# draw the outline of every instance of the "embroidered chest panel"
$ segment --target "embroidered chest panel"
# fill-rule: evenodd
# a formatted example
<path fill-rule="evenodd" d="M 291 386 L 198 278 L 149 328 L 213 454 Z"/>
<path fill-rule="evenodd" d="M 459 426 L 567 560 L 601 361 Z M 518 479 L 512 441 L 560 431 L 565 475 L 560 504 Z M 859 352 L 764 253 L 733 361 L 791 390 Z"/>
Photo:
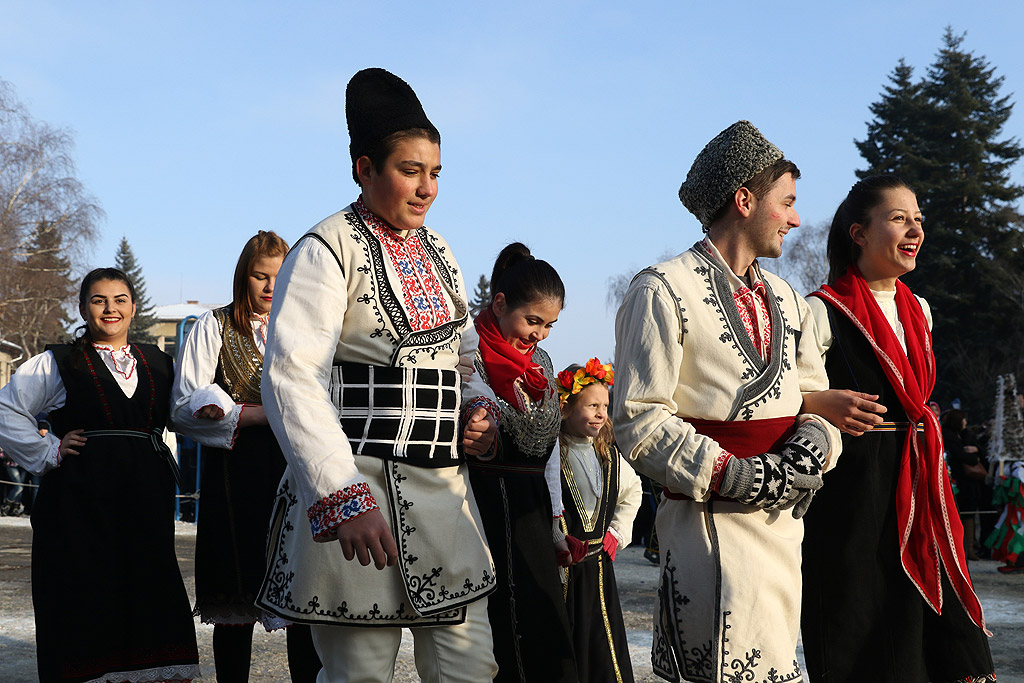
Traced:
<path fill-rule="evenodd" d="M 402 302 L 411 330 L 416 332 L 437 327 L 451 320 L 451 313 L 445 300 L 441 285 L 419 230 L 410 232 L 404 239 L 396 236 L 394 232 L 373 215 L 357 206 L 358 214 L 364 224 L 378 240 L 399 278 Z"/>
<path fill-rule="evenodd" d="M 800 314 L 780 296 L 790 291 L 776 292 L 768 278 L 763 280 L 767 305 L 756 322 L 736 297 L 759 295 L 749 290 L 734 292 L 724 267 L 699 243 L 677 258 L 642 271 L 659 279 L 678 305 L 684 366 L 681 372 L 686 387 L 705 394 L 699 404 L 721 403 L 721 408 L 712 415 L 691 414 L 692 417 L 728 420 L 747 420 L 768 416 L 773 410 L 769 404 L 784 398 L 786 392 L 799 394 L 799 381 L 795 366 L 795 354 L 800 335 L 797 321 Z"/>
<path fill-rule="evenodd" d="M 366 222 L 357 212 L 346 212 L 344 216 L 349 229 L 348 237 L 359 251 L 344 255 L 350 305 L 364 309 L 359 315 L 369 314 L 373 327 L 368 331 L 371 339 L 385 339 L 392 343 L 393 351 L 389 364 L 417 363 L 415 355 L 426 352 L 432 357 L 445 350 L 456 353 L 468 312 L 458 269 L 445 244 L 424 227 L 411 232 L 403 239 L 397 239 L 391 230 L 378 221 Z"/>
<path fill-rule="evenodd" d="M 219 360 L 219 375 L 224 384 L 224 388 L 236 403 L 248 403 L 261 404 L 261 384 L 263 357 L 256 344 L 252 334 L 240 334 L 231 323 L 232 312 L 230 306 L 213 311 L 221 331 L 222 345 Z"/>

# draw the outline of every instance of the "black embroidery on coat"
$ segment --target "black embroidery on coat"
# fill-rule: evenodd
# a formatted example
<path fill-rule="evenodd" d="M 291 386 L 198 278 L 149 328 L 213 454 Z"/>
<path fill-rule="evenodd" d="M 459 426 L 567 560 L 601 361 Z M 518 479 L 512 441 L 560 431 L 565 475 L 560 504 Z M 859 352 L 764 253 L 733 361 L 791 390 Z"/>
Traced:
<path fill-rule="evenodd" d="M 320 234 L 309 232 L 301 236 L 292 246 L 292 250 L 293 252 L 301 241 L 308 238 L 313 239 L 321 244 L 335 260 L 344 277 L 344 268 L 340 258 L 337 253 L 333 250 L 329 244 Z"/>
<path fill-rule="evenodd" d="M 727 620 L 732 613 L 726 610 L 723 614 L 723 646 L 722 679 L 723 683 L 789 683 L 802 680 L 802 673 L 798 663 L 794 658 L 792 662 L 793 670 L 785 675 L 772 666 L 767 672 L 767 677 L 757 680 L 758 675 L 754 670 L 758 667 L 762 652 L 758 648 L 753 648 L 739 656 L 729 659 L 730 652 L 724 649 L 729 642 L 727 632 L 731 627 Z"/>
<path fill-rule="evenodd" d="M 662 284 L 675 301 L 678 309 L 678 317 L 680 325 L 680 339 L 687 333 L 686 324 L 688 320 L 686 317 L 686 309 L 682 302 L 682 300 L 674 291 L 670 285 L 664 272 L 658 271 L 653 267 L 649 267 L 639 272 L 634 278 L 634 282 L 642 275 L 647 274 L 656 277 Z"/>
<path fill-rule="evenodd" d="M 652 646 L 652 666 L 656 674 L 670 680 L 678 682 L 681 670 L 683 679 L 697 683 L 709 683 L 715 680 L 712 643 L 710 639 L 701 643 L 688 643 L 682 624 L 686 622 L 682 613 L 692 600 L 681 592 L 671 551 L 667 549 L 658 589 L 659 615 L 655 620 L 654 635 Z"/>
<path fill-rule="evenodd" d="M 390 360 L 392 367 L 404 361 L 416 364 L 415 353 L 428 352 L 433 359 L 441 350 L 453 349 L 460 338 L 459 332 L 466 322 L 466 305 L 458 299 L 456 276 L 458 270 L 449 265 L 437 246 L 426 238 L 431 237 L 425 228 L 418 228 L 415 233 L 441 279 L 447 286 L 457 310 L 461 315 L 437 327 L 428 330 L 414 331 L 401 300 L 395 291 L 387 274 L 386 265 L 391 259 L 384 254 L 379 240 L 356 212 L 345 213 L 345 218 L 354 231 L 353 238 L 362 243 L 369 266 L 365 272 L 372 272 L 368 279 L 371 283 L 378 282 L 376 298 L 373 291 L 358 296 L 356 302 L 370 304 L 376 299 L 397 334 L 397 339 L 389 333 L 379 309 L 373 306 L 380 325 L 370 336 L 377 337 L 387 332 L 395 342 L 395 349 Z M 408 349 L 406 356 L 401 355 Z"/>
<path fill-rule="evenodd" d="M 488 591 L 495 585 L 495 577 L 485 568 L 478 584 L 467 578 L 461 587 L 451 587 L 437 581 L 440 577 L 443 581 L 444 567 L 416 568 L 412 567 L 420 559 L 410 551 L 410 541 L 418 528 L 410 523 L 409 514 L 415 503 L 404 496 L 402 490 L 402 483 L 409 479 L 401 473 L 401 467 L 398 462 L 392 461 L 385 464 L 391 505 L 392 527 L 399 531 L 397 540 L 400 557 L 399 565 L 404 577 L 408 595 L 419 613 L 428 613 L 436 605 L 456 601 Z"/>
<path fill-rule="evenodd" d="M 724 329 L 718 340 L 734 349 L 746 367 L 740 379 L 748 382 L 735 402 L 727 420 L 749 420 L 754 418 L 754 408 L 781 397 L 781 381 L 784 370 L 792 370 L 787 339 L 794 331 L 780 306 L 782 299 L 774 293 L 767 277 L 763 277 L 772 328 L 771 347 L 771 357 L 767 363 L 761 358 L 748 334 L 735 305 L 719 305 L 724 301 L 734 302 L 728 276 L 723 267 L 700 241 L 693 247 L 693 251 L 704 263 L 693 270 L 702 276 L 709 292 L 704 302 L 718 309 Z"/>
<path fill-rule="evenodd" d="M 289 570 L 289 558 L 285 548 L 288 535 L 297 532 L 288 519 L 290 509 L 298 504 L 297 495 L 290 490 L 290 481 L 286 478 L 279 489 L 269 536 L 277 539 L 277 544 L 268 548 L 268 568 L 261 591 L 261 603 L 283 618 L 299 623 L 317 624 L 334 622 L 360 626 L 386 626 L 392 623 L 407 623 L 412 621 L 437 625 L 463 623 L 465 616 L 465 607 L 460 607 L 428 616 L 421 616 L 403 602 L 391 613 L 384 613 L 375 602 L 366 613 L 355 613 L 351 611 L 346 600 L 333 607 L 323 606 L 318 595 L 312 596 L 303 607 L 295 604 L 292 589 L 295 573 Z M 308 532 L 308 528 L 297 533 Z"/>

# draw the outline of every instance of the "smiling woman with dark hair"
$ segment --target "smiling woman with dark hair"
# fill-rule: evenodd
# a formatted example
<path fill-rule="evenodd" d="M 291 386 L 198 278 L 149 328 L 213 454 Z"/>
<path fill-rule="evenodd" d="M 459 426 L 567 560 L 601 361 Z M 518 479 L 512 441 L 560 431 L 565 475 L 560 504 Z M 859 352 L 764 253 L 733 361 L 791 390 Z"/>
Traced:
<path fill-rule="evenodd" d="M 971 681 L 995 681 L 982 608 L 972 586 L 961 542 L 962 531 L 943 457 L 943 440 L 938 418 L 927 404 L 937 377 L 932 345 L 930 308 L 898 279 L 917 267 L 925 232 L 916 194 L 897 176 L 872 176 L 856 183 L 836 212 L 829 235 L 830 283 L 808 297 L 831 389 L 805 395 L 804 409 L 825 416 L 844 432 L 843 456 L 824 482 L 805 518 L 802 631 L 808 671 L 813 682 L 878 681 L 896 683 Z"/>
<path fill-rule="evenodd" d="M 7 454 L 30 472 L 43 475 L 33 510 L 32 584 L 40 681 L 132 680 L 141 683 L 190 680 L 200 675 L 192 615 L 174 552 L 173 512 L 176 465 L 161 438 L 167 421 L 173 361 L 153 345 L 128 343 L 128 330 L 136 311 L 134 288 L 124 273 L 111 267 L 90 271 L 82 283 L 78 308 L 85 322 L 83 333 L 71 344 L 54 345 L 25 362 L 0 393 L 0 429 Z M 47 410 L 51 431 L 42 436 L 34 416 Z"/>

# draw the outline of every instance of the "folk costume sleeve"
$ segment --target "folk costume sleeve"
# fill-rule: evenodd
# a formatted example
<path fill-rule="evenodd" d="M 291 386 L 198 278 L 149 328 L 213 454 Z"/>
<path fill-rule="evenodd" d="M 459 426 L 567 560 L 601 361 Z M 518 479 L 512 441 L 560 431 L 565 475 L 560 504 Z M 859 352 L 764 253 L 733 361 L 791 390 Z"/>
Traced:
<path fill-rule="evenodd" d="M 673 295 L 659 279 L 649 274 L 642 274 L 635 279 L 627 292 L 616 318 L 616 342 L 617 346 L 614 426 L 616 440 L 623 450 L 624 457 L 639 472 L 697 500 L 706 500 L 712 491 L 712 478 L 717 462 L 727 455 L 715 440 L 700 434 L 679 415 L 675 395 L 683 353 L 683 322 Z"/>
<path fill-rule="evenodd" d="M 829 383 L 823 360 L 824 354 L 822 347 L 822 334 L 818 332 L 816 320 L 811 307 L 805 299 L 795 296 L 799 310 L 801 331 L 796 351 L 796 358 L 801 394 L 829 389 Z M 826 456 L 825 472 L 834 467 L 842 449 L 841 431 L 821 416 L 804 413 L 798 416 L 798 424 L 810 419 L 816 420 L 825 428 L 829 435 L 830 451 Z"/>
<path fill-rule="evenodd" d="M 347 307 L 345 276 L 332 253 L 316 239 L 305 239 L 289 253 L 278 276 L 277 288 L 287 294 L 274 299 L 270 322 L 271 332 L 264 360 L 263 399 L 267 416 L 299 488 L 316 540 L 332 541 L 340 524 L 379 507 L 362 475 L 358 472 L 350 444 L 339 422 L 338 413 L 329 396 L 330 374 Z"/>
<path fill-rule="evenodd" d="M 831 348 L 834 339 L 827 311 L 827 306 L 820 298 L 812 296 L 808 296 L 806 300 L 811 311 L 811 315 L 815 324 L 815 338 L 817 342 L 819 354 L 823 361 Z"/>
<path fill-rule="evenodd" d="M 614 513 L 608 529 L 617 538 L 619 550 L 628 546 L 632 539 L 632 526 L 642 500 L 642 484 L 639 476 L 622 461 L 619 468 L 618 493 Z"/>
<path fill-rule="evenodd" d="M 496 424 L 500 421 L 500 410 L 497 404 L 493 391 L 475 370 L 474 361 L 479 343 L 479 338 L 472 320 L 469 320 L 463 332 L 459 351 L 460 359 L 460 375 L 465 371 L 470 373 L 467 378 L 463 373 L 462 393 L 463 405 L 462 416 L 464 422 L 477 407 L 484 407 Z"/>
<path fill-rule="evenodd" d="M 47 351 L 31 358 L 23 363 L 5 386 L 0 389 L 0 432 L 3 436 L 3 445 L 5 453 L 18 464 L 33 474 L 40 475 L 60 465 L 59 449 L 60 441 L 52 432 L 44 436 L 39 434 L 35 415 L 62 407 L 66 401 L 66 391 L 52 353 Z"/>
<path fill-rule="evenodd" d="M 214 383 L 222 342 L 220 326 L 213 312 L 209 311 L 198 318 L 187 338 L 177 359 L 174 385 L 172 389 L 172 420 L 177 431 L 205 445 L 229 450 L 233 448 L 243 407 L 233 401 L 224 389 Z M 216 405 L 226 413 L 221 420 L 197 418 L 198 412 L 207 405 Z"/>

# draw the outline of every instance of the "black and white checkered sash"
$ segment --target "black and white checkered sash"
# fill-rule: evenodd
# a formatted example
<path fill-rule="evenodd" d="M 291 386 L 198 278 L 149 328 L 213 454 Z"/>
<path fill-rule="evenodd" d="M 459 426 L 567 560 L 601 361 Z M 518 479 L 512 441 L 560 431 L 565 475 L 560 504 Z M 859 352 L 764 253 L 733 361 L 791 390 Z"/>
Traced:
<path fill-rule="evenodd" d="M 457 448 L 457 440 L 461 399 L 459 375 L 456 370 L 428 368 L 378 366 L 354 363 L 342 363 L 332 366 L 330 392 L 332 401 L 338 410 L 341 424 L 355 454 L 404 461 L 420 467 L 446 467 L 460 464 L 463 459 Z"/>

